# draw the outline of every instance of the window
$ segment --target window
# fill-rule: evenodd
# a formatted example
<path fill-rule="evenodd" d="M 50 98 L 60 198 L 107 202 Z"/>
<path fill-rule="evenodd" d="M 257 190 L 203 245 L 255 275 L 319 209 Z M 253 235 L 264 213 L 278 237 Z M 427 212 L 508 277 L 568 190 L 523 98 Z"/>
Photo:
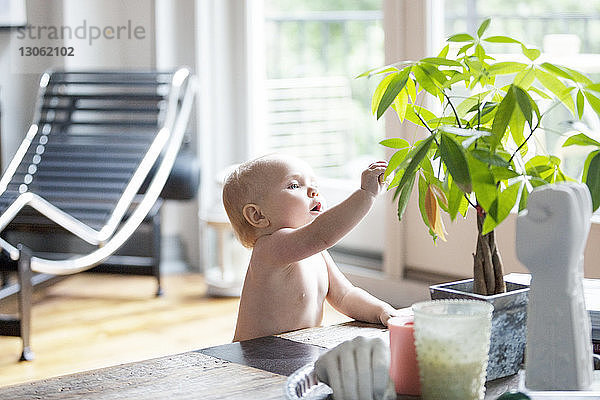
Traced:
<path fill-rule="evenodd" d="M 443 8 L 436 21 L 432 21 L 432 25 L 444 25 L 440 36 L 432 38 L 433 48 L 428 50 L 428 54 L 436 53 L 441 47 L 444 37 L 460 32 L 474 32 L 485 17 L 492 17 L 492 22 L 489 29 L 489 35 L 508 34 L 542 50 L 542 57 L 555 63 L 564 65 L 589 73 L 595 81 L 600 79 L 600 43 L 595 39 L 600 31 L 600 1 L 555 0 L 550 2 L 543 0 L 439 0 Z M 445 225 L 449 233 L 447 242 L 439 242 L 434 246 L 420 218 L 417 206 L 409 210 L 405 223 L 404 248 L 406 249 L 403 276 L 417 276 L 425 272 L 439 275 L 468 277 L 472 275 L 472 261 L 471 254 L 474 250 L 476 234 L 473 213 L 466 219 L 451 223 L 447 220 Z M 562 153 L 562 170 L 574 178 L 580 177 L 582 160 L 588 154 L 584 149 L 561 148 L 565 135 L 575 128 L 584 130 L 590 135 L 600 139 L 600 125 L 595 117 L 584 115 L 583 122 L 588 126 L 583 126 L 564 109 L 555 108 L 552 115 L 548 116 L 545 124 L 548 128 L 539 140 L 538 144 L 553 153 Z M 515 219 L 512 215 L 497 229 L 496 233 L 502 253 L 506 273 L 513 272 L 527 272 L 517 259 L 514 245 Z M 589 243 L 594 243 L 600 235 L 600 225 L 596 224 L 592 227 L 585 256 L 586 264 L 586 277 L 596 277 L 600 275 L 600 267 L 593 262 L 598 259 L 597 251 Z M 510 46 L 497 46 L 497 60 L 501 59 L 502 53 L 521 50 Z M 563 123 L 570 118 L 571 122 Z"/>
<path fill-rule="evenodd" d="M 355 177 L 354 171 L 361 168 L 360 159 L 364 157 L 381 157 L 383 153 L 378 143 L 383 137 L 383 125 L 375 122 L 370 113 L 370 95 L 374 89 L 372 80 L 352 78 L 374 65 L 384 64 L 381 0 L 328 1 L 324 2 L 311 0 L 293 1 L 265 0 L 265 25 L 267 72 L 267 139 L 264 150 L 294 153 L 309 162 L 320 176 L 335 178 L 346 178 Z"/>
<path fill-rule="evenodd" d="M 259 152 L 276 152 L 293 154 L 310 163 L 320 178 L 320 189 L 330 206 L 342 200 L 358 187 L 362 170 L 371 162 L 384 157 L 383 147 L 378 144 L 384 137 L 384 123 L 375 119 L 371 113 L 371 96 L 377 84 L 373 79 L 353 78 L 373 66 L 384 65 L 384 45 L 382 0 L 340 0 L 323 2 L 315 0 L 264 0 L 264 18 L 266 71 L 267 129 L 263 147 Z M 365 220 L 336 246 L 332 256 L 339 262 L 380 269 L 383 250 L 383 204 L 377 204 Z"/>
<path fill-rule="evenodd" d="M 600 42 L 594 39 L 600 34 L 600 0 L 585 1 L 563 0 L 546 1 L 536 0 L 521 1 L 517 0 L 463 0 L 459 1 L 446 1 L 444 21 L 446 36 L 458 32 L 475 32 L 478 26 L 485 17 L 492 17 L 490 34 L 508 34 L 542 50 L 544 59 L 588 73 L 595 80 L 600 79 Z M 581 166 L 586 155 L 585 149 L 562 149 L 563 138 L 575 129 L 582 129 L 591 136 L 600 139 L 600 125 L 595 116 L 584 115 L 583 121 L 586 126 L 576 122 L 564 108 L 557 108 L 546 119 L 546 126 L 552 126 L 553 130 L 546 130 L 544 146 L 553 154 L 562 154 L 562 168 L 568 175 L 577 178 L 582 174 Z M 499 46 L 497 52 L 514 52 L 520 50 L 514 46 Z M 570 119 L 572 123 L 564 123 Z"/>

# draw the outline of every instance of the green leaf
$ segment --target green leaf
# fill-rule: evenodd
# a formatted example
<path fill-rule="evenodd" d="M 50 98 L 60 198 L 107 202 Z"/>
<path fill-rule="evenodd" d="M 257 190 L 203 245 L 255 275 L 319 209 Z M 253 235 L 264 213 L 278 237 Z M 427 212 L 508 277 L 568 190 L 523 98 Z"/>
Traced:
<path fill-rule="evenodd" d="M 582 182 L 586 183 L 585 182 L 587 175 L 588 170 L 592 159 L 598 154 L 600 153 L 599 149 L 595 151 L 591 152 L 586 158 L 583 169 L 582 178 Z"/>
<path fill-rule="evenodd" d="M 410 71 L 410 67 L 408 67 L 396 74 L 392 74 L 392 78 L 385 89 L 385 90 L 377 107 L 377 119 L 379 119 L 387 109 L 393 102 L 395 98 L 398 94 L 406 85 Z"/>
<path fill-rule="evenodd" d="M 433 167 L 429 158 L 426 155 L 419 164 L 428 182 L 430 183 L 434 181 L 439 181 L 435 176 L 434 172 Z M 435 149 L 430 149 L 429 153 L 434 150 Z"/>
<path fill-rule="evenodd" d="M 421 106 L 409 104 L 406 109 L 405 119 L 417 125 L 425 127 L 421 120 L 417 115 L 420 115 L 423 120 L 427 122 L 436 118 L 435 114 Z"/>
<path fill-rule="evenodd" d="M 541 90 L 534 86 L 532 86 L 527 90 L 535 92 L 539 96 L 544 99 L 546 99 L 548 100 L 553 98 L 545 92 Z"/>
<path fill-rule="evenodd" d="M 575 78 L 567 71 L 563 70 L 563 68 L 554 64 L 548 63 L 549 62 L 545 62 L 541 64 L 542 69 L 543 68 L 550 73 L 557 77 L 558 77 L 570 80 L 575 81 Z"/>
<path fill-rule="evenodd" d="M 524 131 L 525 127 L 525 118 L 522 113 L 514 112 L 510 121 L 509 126 L 512 138 L 514 142 L 517 146 L 523 145 L 520 150 L 520 154 L 524 157 L 527 153 L 528 149 L 527 143 L 523 144 L 525 141 Z"/>
<path fill-rule="evenodd" d="M 514 92 L 517 103 L 525 119 L 529 124 L 530 127 L 533 127 L 532 120 L 532 103 L 534 103 L 533 99 L 521 88 L 519 86 L 513 85 L 512 87 Z"/>
<path fill-rule="evenodd" d="M 417 97 L 416 86 L 414 80 L 409 78 L 406 85 L 406 91 L 413 103 L 416 102 L 416 95 Z"/>
<path fill-rule="evenodd" d="M 437 96 L 439 92 L 438 88 L 432 79 L 427 73 L 421 65 L 416 65 L 413 71 L 414 76 L 417 82 L 421 87 L 434 96 Z"/>
<path fill-rule="evenodd" d="M 364 77 L 369 77 L 375 75 L 391 72 L 397 72 L 398 70 L 397 68 L 393 67 L 377 67 L 364 72 L 354 77 L 356 79 Z"/>
<path fill-rule="evenodd" d="M 382 145 L 389 148 L 399 149 L 410 148 L 410 145 L 407 140 L 400 138 L 389 138 L 391 139 L 386 139 L 379 142 Z"/>
<path fill-rule="evenodd" d="M 398 168 L 405 159 L 409 151 L 409 147 L 398 150 L 390 157 L 384 176 L 385 180 L 394 171 Z"/>
<path fill-rule="evenodd" d="M 464 195 L 461 199 L 461 201 L 458 212 L 464 217 L 466 218 L 469 207 L 470 204 L 465 196 Z"/>
<path fill-rule="evenodd" d="M 597 210 L 600 205 L 600 153 L 596 153 L 590 160 L 585 181 L 585 182 L 589 189 L 591 194 L 593 206 L 593 211 Z"/>
<path fill-rule="evenodd" d="M 358 75 L 354 78 L 369 77 L 374 75 L 386 73 L 391 72 L 397 72 L 402 68 L 408 65 L 413 65 L 415 61 L 405 60 L 404 61 L 400 61 L 392 64 L 373 68 Z"/>
<path fill-rule="evenodd" d="M 527 189 L 527 185 L 523 185 L 523 188 L 521 192 L 521 196 L 520 198 L 518 211 L 520 212 L 524 210 L 527 206 L 528 196 L 529 198 L 529 192 Z"/>
<path fill-rule="evenodd" d="M 581 73 L 580 72 L 564 66 L 561 66 L 562 69 L 566 71 L 573 77 L 575 81 L 584 85 L 589 85 L 593 83 L 590 78 Z"/>
<path fill-rule="evenodd" d="M 518 173 L 513 170 L 503 166 L 492 166 L 492 173 L 496 181 L 502 181 L 514 178 L 520 176 Z"/>
<path fill-rule="evenodd" d="M 450 179 L 448 201 L 448 213 L 452 221 L 456 220 L 463 198 L 464 200 L 464 193 L 456 184 L 452 179 Z"/>
<path fill-rule="evenodd" d="M 518 86 L 519 86 L 524 89 L 528 89 L 532 85 L 535 80 L 535 72 L 534 68 L 528 68 L 518 73 L 515 78 L 513 83 Z"/>
<path fill-rule="evenodd" d="M 459 116 L 463 117 L 467 114 L 472 110 L 477 110 L 480 106 L 482 97 L 478 95 L 474 95 L 469 97 L 465 99 L 457 106 L 456 105 L 456 110 Z"/>
<path fill-rule="evenodd" d="M 484 126 L 489 125 L 488 123 L 493 120 L 496 110 L 498 103 L 486 103 L 482 108 L 479 113 L 475 113 L 469 122 L 468 126 Z M 489 131 L 488 134 L 489 137 Z"/>
<path fill-rule="evenodd" d="M 458 33 L 460 34 L 455 34 L 451 36 L 446 40 L 449 42 L 465 42 L 474 41 L 474 38 L 470 35 L 466 33 Z"/>
<path fill-rule="evenodd" d="M 394 188 L 396 188 L 396 190 L 394 196 L 394 201 L 396 198 L 400 193 L 400 189 L 398 186 L 399 181 L 402 179 L 404 172 L 403 168 L 397 171 L 396 172 L 392 180 L 389 184 L 388 186 L 388 190 L 390 190 Z M 387 174 L 387 170 L 386 168 L 386 172 Z"/>
<path fill-rule="evenodd" d="M 371 99 L 371 112 L 375 115 L 381 101 L 382 96 L 391 82 L 397 75 L 397 73 L 393 73 L 395 74 L 390 74 L 384 77 L 380 82 L 375 90 Z"/>
<path fill-rule="evenodd" d="M 434 125 L 439 127 L 440 126 L 444 125 L 449 127 L 449 129 L 453 125 L 457 123 L 455 116 L 452 113 L 452 116 L 448 115 L 440 118 L 435 118 L 428 121 L 429 124 Z M 460 119 L 461 124 L 467 127 L 468 121 L 464 120 L 465 119 Z"/>
<path fill-rule="evenodd" d="M 577 101 L 576 102 L 578 114 L 579 119 L 581 119 L 583 115 L 584 110 L 584 106 L 585 102 L 584 97 L 581 91 L 582 90 L 578 90 L 576 98 Z"/>
<path fill-rule="evenodd" d="M 478 111 L 483 114 L 489 112 L 495 108 L 498 104 L 498 103 L 486 101 L 481 107 L 481 101 L 479 102 L 469 110 L 469 112 L 473 112 Z"/>
<path fill-rule="evenodd" d="M 588 146 L 595 146 L 600 148 L 600 142 L 597 141 L 582 133 L 580 133 L 569 137 L 564 143 L 561 147 L 565 147 L 573 145 Z"/>
<path fill-rule="evenodd" d="M 570 90 L 557 78 L 553 75 L 540 69 L 535 69 L 535 75 L 536 77 L 542 85 L 553 93 L 558 99 L 562 103 L 570 110 L 573 115 L 576 115 L 575 105 L 573 99 L 570 94 Z"/>
<path fill-rule="evenodd" d="M 425 73 L 432 79 L 432 81 L 436 82 L 440 85 L 444 85 L 448 78 L 446 74 L 439 69 L 439 67 L 428 63 L 419 63 L 418 65 L 422 68 Z M 439 85 L 436 85 L 436 89 L 437 87 Z"/>
<path fill-rule="evenodd" d="M 471 74 L 467 73 L 465 74 L 461 73 L 457 73 L 453 75 L 452 76 L 452 77 L 446 81 L 442 87 L 443 89 L 448 88 L 455 84 L 457 82 L 463 82 L 468 83 L 471 78 Z"/>
<path fill-rule="evenodd" d="M 467 52 L 470 48 L 474 46 L 474 43 L 471 42 L 461 47 L 458 52 L 457 55 L 460 55 Z"/>
<path fill-rule="evenodd" d="M 416 176 L 416 174 L 412 174 L 409 178 L 407 182 L 400 190 L 398 198 L 398 203 L 397 210 L 398 220 L 401 221 L 404 214 L 406 210 L 413 188 Z"/>
<path fill-rule="evenodd" d="M 555 171 L 555 167 L 546 165 L 544 166 L 540 165 L 535 167 L 529 168 L 525 171 L 528 175 L 542 179 L 548 183 L 552 183 L 553 178 Z"/>
<path fill-rule="evenodd" d="M 454 181 L 464 193 L 470 193 L 472 190 L 471 178 L 464 150 L 453 138 L 442 131 L 439 150 L 441 157 L 449 172 L 452 176 Z"/>
<path fill-rule="evenodd" d="M 575 180 L 571 178 L 564 174 L 562 170 L 559 168 L 556 169 L 555 178 L 555 182 L 567 182 L 569 181 L 576 182 Z"/>
<path fill-rule="evenodd" d="M 509 123 L 515 108 L 515 99 L 514 92 L 511 85 L 506 95 L 499 105 L 496 112 L 492 126 L 492 148 L 495 149 L 504 136 Z"/>
<path fill-rule="evenodd" d="M 420 60 L 420 62 L 424 62 L 436 65 L 452 66 L 461 67 L 463 65 L 456 61 L 444 58 L 438 57 L 428 57 Z"/>
<path fill-rule="evenodd" d="M 499 62 L 491 65 L 488 69 L 489 74 L 494 75 L 500 75 L 507 74 L 518 73 L 524 70 L 528 65 L 524 63 L 514 62 Z"/>
<path fill-rule="evenodd" d="M 600 114 L 600 98 L 597 97 L 588 91 L 584 91 L 585 97 L 590 105 L 597 114 Z"/>
<path fill-rule="evenodd" d="M 538 177 L 547 181 L 552 179 L 551 178 L 554 174 L 556 167 L 549 156 L 537 155 L 529 160 L 525 165 L 526 171 L 527 174 L 536 177 Z"/>
<path fill-rule="evenodd" d="M 401 180 L 398 185 L 401 188 L 407 183 L 411 175 L 415 174 L 419 165 L 423 159 L 426 155 L 433 141 L 434 136 L 429 136 L 428 138 L 420 142 L 415 148 L 415 152 L 407 166 Z"/>
<path fill-rule="evenodd" d="M 406 108 L 408 104 L 408 95 L 406 90 L 401 90 L 394 100 L 392 107 L 395 111 L 401 124 L 405 120 Z"/>
<path fill-rule="evenodd" d="M 490 232 L 502 222 L 510 213 L 510 212 L 514 207 L 516 203 L 521 183 L 515 183 L 504 190 L 500 192 L 496 200 L 496 205 L 492 206 L 496 211 L 495 213 L 488 213 L 484 222 L 482 233 L 484 235 Z"/>
<path fill-rule="evenodd" d="M 469 169 L 471 173 L 471 178 L 474 191 L 478 202 L 485 210 L 489 210 L 494 200 L 497 196 L 496 182 L 492 174 L 485 163 L 478 160 L 470 153 L 467 158 L 469 163 Z"/>
<path fill-rule="evenodd" d="M 478 43 L 475 48 L 475 56 L 482 61 L 485 60 L 486 56 L 486 54 L 484 48 Z"/>
<path fill-rule="evenodd" d="M 532 61 L 535 61 L 541 55 L 541 51 L 538 49 L 534 49 L 536 48 L 530 49 L 528 48 L 522 44 L 521 43 L 522 52 L 524 55 Z"/>
<path fill-rule="evenodd" d="M 481 38 L 487 29 L 491 21 L 491 18 L 486 18 L 481 24 L 478 29 L 477 32 L 477 36 Z"/>
<path fill-rule="evenodd" d="M 509 44 L 513 43 L 517 44 L 521 44 L 521 42 L 517 40 L 510 37 L 504 36 L 492 36 L 482 39 L 487 42 L 494 43 L 504 43 Z"/>
<path fill-rule="evenodd" d="M 590 90 L 592 90 L 596 92 L 600 92 L 600 83 L 591 83 L 593 84 L 586 85 L 585 89 Z"/>
<path fill-rule="evenodd" d="M 450 45 L 448 43 L 440 52 L 438 55 L 438 58 L 446 58 L 449 52 Z"/>
<path fill-rule="evenodd" d="M 493 166 L 508 167 L 509 165 L 507 161 L 496 153 L 491 153 L 488 149 L 479 148 L 471 150 L 471 154 L 480 161 L 481 161 L 488 165 Z"/>

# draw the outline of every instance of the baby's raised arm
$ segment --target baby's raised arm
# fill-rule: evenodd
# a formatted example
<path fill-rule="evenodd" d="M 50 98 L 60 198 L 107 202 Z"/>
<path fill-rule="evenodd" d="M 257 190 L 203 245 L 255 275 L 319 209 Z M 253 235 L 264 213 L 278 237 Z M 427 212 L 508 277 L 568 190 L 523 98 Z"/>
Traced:
<path fill-rule="evenodd" d="M 288 264 L 303 259 L 327 249 L 334 245 L 355 227 L 370 210 L 377 195 L 384 190 L 385 185 L 382 178 L 388 163 L 380 161 L 370 165 L 361 175 L 361 187 L 340 203 L 319 215 L 310 223 L 298 228 L 284 228 L 264 237 L 258 239 L 255 251 L 260 251 L 262 260 L 271 258 L 274 264 Z"/>

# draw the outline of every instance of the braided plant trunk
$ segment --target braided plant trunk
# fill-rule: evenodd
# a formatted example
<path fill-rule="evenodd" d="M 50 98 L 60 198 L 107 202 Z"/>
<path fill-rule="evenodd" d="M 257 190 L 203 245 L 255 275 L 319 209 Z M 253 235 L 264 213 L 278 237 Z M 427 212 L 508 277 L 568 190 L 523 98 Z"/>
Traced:
<path fill-rule="evenodd" d="M 483 223 L 485 218 L 485 211 L 478 206 L 477 213 L 477 219 L 478 235 L 476 252 L 473 254 L 474 262 L 474 293 L 485 295 L 491 295 L 505 292 L 506 290 L 503 274 L 503 267 L 495 237 L 494 230 L 482 236 Z"/>

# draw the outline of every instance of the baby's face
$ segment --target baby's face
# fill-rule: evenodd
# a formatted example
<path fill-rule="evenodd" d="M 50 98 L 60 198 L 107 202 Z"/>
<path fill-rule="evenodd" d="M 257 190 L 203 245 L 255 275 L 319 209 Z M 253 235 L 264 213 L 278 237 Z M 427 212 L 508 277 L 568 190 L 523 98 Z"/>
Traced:
<path fill-rule="evenodd" d="M 286 228 L 297 228 L 311 222 L 324 210 L 323 200 L 319 194 L 316 184 L 316 180 L 313 172 L 309 165 L 298 159 L 282 159 L 273 162 L 264 175 L 264 197 L 260 204 L 264 214 L 269 218 L 272 227 L 277 229 Z"/>

